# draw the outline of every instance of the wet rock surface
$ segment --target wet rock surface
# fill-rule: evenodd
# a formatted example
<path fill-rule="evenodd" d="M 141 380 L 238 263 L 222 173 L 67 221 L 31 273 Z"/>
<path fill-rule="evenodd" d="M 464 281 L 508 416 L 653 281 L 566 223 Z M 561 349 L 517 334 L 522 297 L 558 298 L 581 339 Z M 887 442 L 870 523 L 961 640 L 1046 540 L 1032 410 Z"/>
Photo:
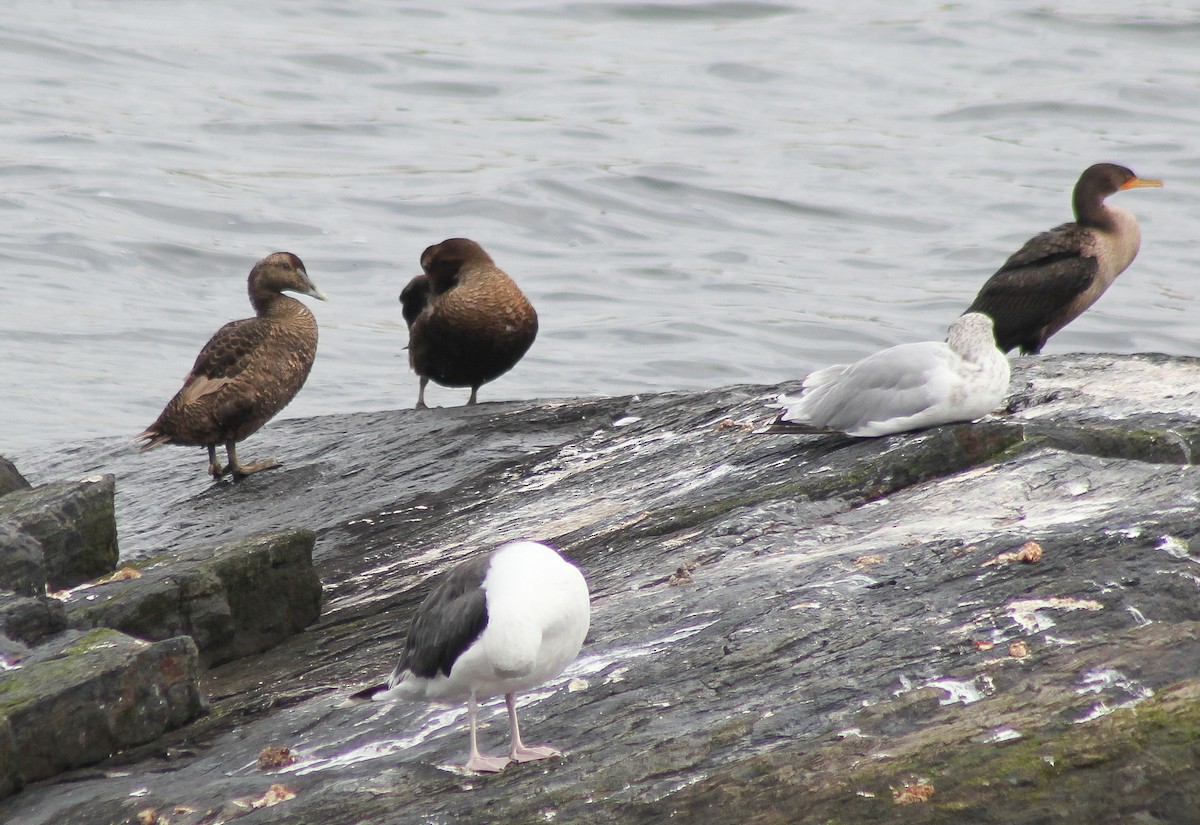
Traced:
<path fill-rule="evenodd" d="M 323 616 L 307 630 L 258 656 L 218 666 L 204 676 L 213 713 L 94 769 L 30 785 L 0 804 L 0 820 L 27 823 L 132 821 L 148 811 L 181 825 L 239 818 L 254 822 L 347 823 L 368 821 L 819 822 L 1188 822 L 1200 804 L 1200 479 L 1192 462 L 1200 444 L 1200 361 L 1153 356 L 1016 358 L 1008 413 L 986 421 L 875 440 L 757 434 L 777 387 L 733 387 L 709 392 L 348 415 L 277 423 L 256 435 L 248 454 L 274 454 L 285 466 L 235 485 L 207 483 L 195 450 L 136 455 L 120 438 L 21 463 L 33 479 L 115 473 L 124 561 L 151 560 L 160 549 L 224 541 L 297 524 L 317 531 L 314 560 L 326 588 Z M 593 591 L 593 628 L 580 659 L 557 681 L 524 697 L 522 720 L 526 742 L 551 742 L 567 752 L 563 760 L 512 766 L 497 776 L 466 775 L 450 767 L 466 757 L 463 709 L 347 701 L 349 694 L 390 671 L 430 576 L 493 543 L 521 536 L 552 541 L 585 570 Z M 485 751 L 507 747 L 503 704 L 483 710 Z M 296 763 L 260 771 L 258 753 L 271 746 L 290 748 Z"/>
<path fill-rule="evenodd" d="M 190 636 L 198 646 L 202 664 L 209 667 L 266 650 L 315 621 L 320 613 L 321 585 L 311 560 L 316 535 L 310 530 L 297 529 L 154 555 L 132 570 L 132 576 L 76 590 L 65 600 L 67 614 L 73 627 L 110 627 L 146 640 L 160 640 L 181 635 Z"/>
<path fill-rule="evenodd" d="M 90 477 L 80 481 L 50 483 L 24 490 L 12 491 L 0 499 L 0 522 L 40 543 L 47 587 L 57 590 L 73 586 L 112 571 L 118 559 L 117 532 L 114 516 L 115 478 L 110 474 Z M 0 557 L 10 555 L 7 545 L 0 545 Z"/>

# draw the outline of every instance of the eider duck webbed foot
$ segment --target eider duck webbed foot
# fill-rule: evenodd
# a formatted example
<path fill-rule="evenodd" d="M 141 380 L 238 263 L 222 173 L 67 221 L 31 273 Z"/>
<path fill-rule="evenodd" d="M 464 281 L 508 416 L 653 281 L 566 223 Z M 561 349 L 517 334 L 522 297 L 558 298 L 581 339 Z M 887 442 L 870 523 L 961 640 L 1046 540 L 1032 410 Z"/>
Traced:
<path fill-rule="evenodd" d="M 226 449 L 229 461 L 229 465 L 226 469 L 236 483 L 249 475 L 262 471 L 279 467 L 279 463 L 275 460 L 270 458 L 243 465 L 237 459 L 235 442 L 227 442 Z"/>
<path fill-rule="evenodd" d="M 220 464 L 216 452 L 216 445 L 211 444 L 207 446 L 209 457 L 209 466 L 208 471 L 215 481 L 219 481 L 229 470 Z"/>
<path fill-rule="evenodd" d="M 229 474 L 236 483 L 249 475 L 262 471 L 275 468 L 281 466 L 275 459 L 266 459 L 246 465 L 240 463 L 236 454 L 236 446 L 233 442 L 225 445 L 229 461 L 228 465 L 222 466 L 217 458 L 216 445 L 209 445 L 209 467 L 208 471 L 215 481 L 219 481 Z"/>

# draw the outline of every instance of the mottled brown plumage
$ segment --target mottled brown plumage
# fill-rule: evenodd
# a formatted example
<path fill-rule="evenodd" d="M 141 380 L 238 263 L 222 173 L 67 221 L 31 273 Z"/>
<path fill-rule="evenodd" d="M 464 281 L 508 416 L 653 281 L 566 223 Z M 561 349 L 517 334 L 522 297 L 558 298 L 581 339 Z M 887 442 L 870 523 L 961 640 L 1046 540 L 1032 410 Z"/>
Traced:
<path fill-rule="evenodd" d="M 154 424 L 137 437 L 147 441 L 142 450 L 165 444 L 208 447 L 210 473 L 216 480 L 229 473 L 236 481 L 251 473 L 277 466 L 271 459 L 246 466 L 238 462 L 235 445 L 261 427 L 288 404 L 304 384 L 315 358 L 318 336 L 316 320 L 305 304 L 281 293 L 286 290 L 324 300 L 325 296 L 312 284 L 300 259 L 291 253 L 276 252 L 257 262 L 248 277 L 248 290 L 255 317 L 230 322 L 217 331 L 201 351 L 178 393 L 172 398 Z M 221 468 L 216 455 L 216 445 L 225 445 L 229 466 Z"/>
<path fill-rule="evenodd" d="M 1039 353 L 1047 339 L 1088 309 L 1132 262 L 1140 247 L 1140 231 L 1133 215 L 1123 209 L 1105 204 L 1105 198 L 1122 189 L 1161 185 L 1161 181 L 1140 179 L 1126 167 L 1103 163 L 1090 166 L 1080 177 L 1073 191 L 1073 205 L 1076 219 L 1033 237 L 988 280 L 966 312 L 981 312 L 994 318 L 996 343 L 1004 353 L 1018 346 L 1024 354 Z"/>
<path fill-rule="evenodd" d="M 414 277 L 400 294 L 402 313 L 410 330 L 409 361 L 420 380 L 417 409 L 425 408 L 424 391 L 429 380 L 450 387 L 472 387 L 468 404 L 476 404 L 478 387 L 509 371 L 533 344 L 538 328 L 537 313 L 516 284 L 500 269 L 476 242 L 456 237 L 426 248 L 420 261 L 425 274 Z"/>

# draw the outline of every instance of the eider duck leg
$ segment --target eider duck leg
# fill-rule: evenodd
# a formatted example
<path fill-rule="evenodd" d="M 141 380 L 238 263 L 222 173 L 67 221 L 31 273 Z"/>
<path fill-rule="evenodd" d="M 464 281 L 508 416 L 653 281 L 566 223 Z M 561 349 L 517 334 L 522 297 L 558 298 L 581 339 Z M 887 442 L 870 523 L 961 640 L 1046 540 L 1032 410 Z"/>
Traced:
<path fill-rule="evenodd" d="M 429 379 L 421 375 L 419 383 L 419 391 L 418 400 L 416 405 L 416 409 L 429 409 L 424 399 L 425 390 Z"/>
<path fill-rule="evenodd" d="M 214 480 L 220 480 L 228 470 L 221 466 L 217 457 L 216 448 L 216 444 L 207 445 L 209 457 L 209 467 L 208 471 Z"/>
<path fill-rule="evenodd" d="M 507 693 L 505 697 L 510 720 L 511 744 L 509 758 L 514 762 L 526 762 L 550 758 L 562 755 L 561 751 L 545 746 L 527 746 L 521 741 L 516 710 L 516 693 Z"/>
<path fill-rule="evenodd" d="M 506 757 L 490 757 L 482 755 L 478 750 L 477 741 L 477 714 L 478 708 L 475 694 L 473 691 L 469 696 L 468 707 L 470 738 L 470 755 L 464 766 L 467 770 L 479 772 L 501 772 L 511 760 Z"/>
<path fill-rule="evenodd" d="M 227 470 L 236 482 L 251 474 L 280 466 L 275 459 L 266 459 L 246 465 L 242 465 L 237 458 L 235 442 L 231 441 L 225 444 L 229 463 Z"/>

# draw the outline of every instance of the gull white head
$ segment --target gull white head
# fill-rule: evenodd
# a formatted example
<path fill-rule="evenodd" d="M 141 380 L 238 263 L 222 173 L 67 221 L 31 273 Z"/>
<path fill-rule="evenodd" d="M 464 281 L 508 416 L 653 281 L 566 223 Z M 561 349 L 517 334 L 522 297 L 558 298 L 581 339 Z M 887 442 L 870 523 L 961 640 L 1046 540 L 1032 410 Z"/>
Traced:
<path fill-rule="evenodd" d="M 966 360 L 977 361 L 994 350 L 998 352 L 994 336 L 992 317 L 982 313 L 970 312 L 959 317 L 949 326 L 946 342 L 951 349 Z"/>

